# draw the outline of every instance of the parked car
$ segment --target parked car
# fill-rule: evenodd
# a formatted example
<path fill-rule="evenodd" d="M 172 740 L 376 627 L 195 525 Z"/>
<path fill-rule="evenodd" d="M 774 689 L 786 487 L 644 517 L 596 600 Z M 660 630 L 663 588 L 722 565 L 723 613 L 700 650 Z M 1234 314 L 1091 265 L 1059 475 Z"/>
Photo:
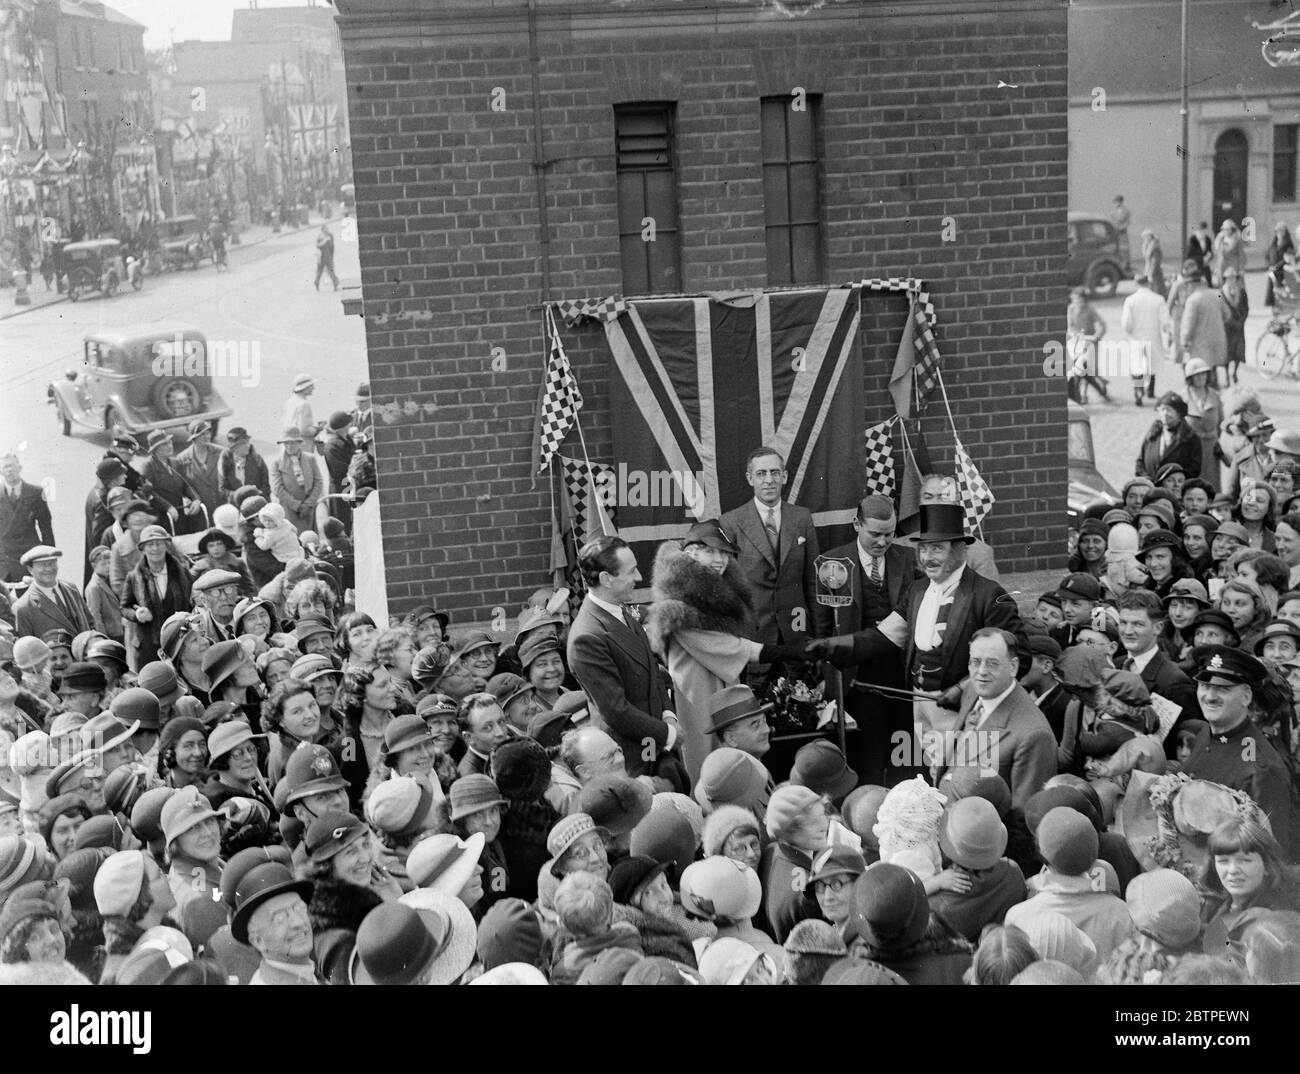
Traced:
<path fill-rule="evenodd" d="M 105 297 L 112 297 L 128 277 L 121 243 L 114 239 L 99 239 L 63 245 L 59 258 L 60 271 L 65 275 L 68 297 L 74 302 L 88 292 L 98 291 Z"/>
<path fill-rule="evenodd" d="M 65 436 L 70 436 L 73 423 L 92 429 L 113 430 L 116 426 L 135 435 L 161 429 L 180 431 L 197 418 L 213 422 L 213 426 L 233 412 L 215 390 L 209 371 L 207 341 L 197 329 L 180 325 L 155 325 L 135 330 L 104 329 L 84 336 L 84 360 L 82 370 L 68 370 L 64 379 L 47 387 L 47 401 L 54 406 Z"/>
<path fill-rule="evenodd" d="M 1084 286 L 1093 297 L 1107 298 L 1115 295 L 1120 281 L 1126 278 L 1116 231 L 1107 219 L 1093 214 L 1070 212 L 1068 216 L 1068 250 L 1067 281 L 1070 287 Z"/>
<path fill-rule="evenodd" d="M 160 229 L 163 259 L 168 269 L 177 270 L 187 266 L 191 269 L 197 269 L 204 258 L 211 258 L 213 254 L 203 225 L 196 215 L 182 215 L 162 221 Z"/>
<path fill-rule="evenodd" d="M 1116 506 L 1120 504 L 1120 495 L 1096 468 L 1094 447 L 1089 414 L 1083 406 L 1070 399 L 1068 403 L 1068 424 L 1067 451 L 1069 484 L 1068 493 L 1068 508 L 1070 516 L 1075 519 L 1081 518 L 1087 509 L 1100 503 Z"/>

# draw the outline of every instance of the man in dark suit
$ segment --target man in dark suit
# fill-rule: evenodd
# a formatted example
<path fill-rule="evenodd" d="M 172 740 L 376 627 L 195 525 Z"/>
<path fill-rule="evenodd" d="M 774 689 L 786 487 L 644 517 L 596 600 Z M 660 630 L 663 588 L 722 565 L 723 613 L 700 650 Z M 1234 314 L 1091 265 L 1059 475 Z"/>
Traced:
<path fill-rule="evenodd" d="M 589 590 L 570 629 L 567 645 L 568 665 L 623 754 L 629 776 L 660 776 L 681 792 L 689 790 L 684 769 L 675 752 L 680 737 L 677 716 L 671 711 L 667 676 L 657 662 L 639 619 L 628 610 L 628 603 L 641 578 L 634 554 L 621 538 L 604 535 L 586 544 L 579 552 L 579 566 Z"/>
<path fill-rule="evenodd" d="M 955 742 L 944 749 L 938 782 L 949 768 L 965 766 L 996 770 L 1011 789 L 1013 806 L 1022 807 L 1057 771 L 1057 741 L 1039 707 L 1016 679 L 1018 664 L 1018 641 L 1011 633 L 990 626 L 976 631 L 970 639 L 970 679 L 962 691 L 959 732 Z"/>
<path fill-rule="evenodd" d="M 39 545 L 25 552 L 20 562 L 25 574 L 30 573 L 33 584 L 13 605 L 17 635 L 40 637 L 48 631 L 56 629 L 66 630 L 74 636 L 91 628 L 91 617 L 81 593 L 72 584 L 58 580 L 58 569 L 62 551 L 50 546 Z"/>
<path fill-rule="evenodd" d="M 809 643 L 808 655 L 824 657 L 842 668 L 889 658 L 891 647 L 902 652 L 904 672 L 910 689 L 930 696 L 916 701 L 913 710 L 916 732 L 923 737 L 927 731 L 949 732 L 959 726 L 958 716 L 938 706 L 938 697 L 966 677 L 972 636 L 983 627 L 999 627 L 1016 636 L 1018 652 L 1028 646 L 1015 600 L 998 584 L 967 568 L 966 549 L 973 539 L 964 533 L 964 511 L 958 504 L 929 504 L 920 507 L 920 531 L 910 539 L 916 545 L 919 564 L 926 577 L 908 585 L 892 613 L 875 628 Z M 911 739 L 910 759 L 920 759 L 920 741 Z"/>
<path fill-rule="evenodd" d="M 1172 760 L 1176 755 L 1177 737 L 1172 731 L 1188 719 L 1202 719 L 1195 683 L 1159 649 L 1158 638 L 1167 613 L 1161 599 L 1151 590 L 1129 590 L 1118 600 L 1120 641 L 1128 655 L 1119 665 L 1121 669 L 1138 673 L 1151 694 L 1157 694 L 1179 706 L 1181 710 L 1165 739 L 1166 754 Z"/>
<path fill-rule="evenodd" d="M 857 540 L 826 553 L 827 557 L 848 560 L 852 566 L 850 586 L 853 603 L 837 608 L 814 603 L 815 634 L 820 637 L 855 633 L 875 626 L 890 615 L 911 583 L 922 576 L 914 548 L 894 543 L 897 522 L 892 499 L 876 494 L 861 500 L 854 523 Z M 911 773 L 911 766 L 890 766 L 891 742 L 896 732 L 910 733 L 913 719 L 911 702 L 897 697 L 888 697 L 846 684 L 845 706 L 859 727 L 848 739 L 849 762 L 864 783 L 888 786 Z M 855 669 L 851 680 L 898 688 L 906 687 L 900 654 L 894 654 L 892 659 L 877 660 Z"/>
<path fill-rule="evenodd" d="M 762 446 L 751 453 L 746 464 L 746 480 L 756 494 L 752 500 L 722 516 L 719 523 L 734 539 L 740 548 L 738 567 L 753 591 L 758 624 L 757 640 L 764 644 L 797 644 L 812 633 L 816 590 L 815 561 L 818 555 L 817 536 L 809 510 L 781 500 L 781 494 L 786 478 L 784 459 L 776 450 Z"/>
<path fill-rule="evenodd" d="M 0 490 L 0 567 L 4 581 L 21 581 L 25 574 L 21 564 L 22 555 L 37 545 L 55 545 L 50 511 L 41 488 L 21 480 L 22 466 L 17 455 L 9 454 L 0 459 L 0 476 L 3 480 L 3 486 Z"/>

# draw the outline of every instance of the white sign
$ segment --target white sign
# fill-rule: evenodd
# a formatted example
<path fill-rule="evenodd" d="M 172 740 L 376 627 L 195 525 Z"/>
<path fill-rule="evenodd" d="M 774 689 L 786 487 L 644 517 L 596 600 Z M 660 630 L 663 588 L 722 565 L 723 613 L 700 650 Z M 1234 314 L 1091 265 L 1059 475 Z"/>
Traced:
<path fill-rule="evenodd" d="M 249 108 L 233 107 L 226 107 L 219 110 L 222 121 L 225 125 L 227 131 L 245 133 L 251 130 L 251 117 Z"/>

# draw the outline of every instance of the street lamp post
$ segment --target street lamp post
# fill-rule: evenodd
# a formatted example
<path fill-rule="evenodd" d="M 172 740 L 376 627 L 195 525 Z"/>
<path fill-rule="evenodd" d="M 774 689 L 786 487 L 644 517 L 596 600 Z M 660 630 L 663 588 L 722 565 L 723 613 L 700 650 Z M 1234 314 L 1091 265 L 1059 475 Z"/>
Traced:
<path fill-rule="evenodd" d="M 1181 106 L 1180 110 L 1181 122 L 1181 232 L 1180 243 L 1186 243 L 1189 232 L 1189 158 L 1190 154 L 1189 139 L 1189 113 L 1188 0 L 1181 1 Z"/>

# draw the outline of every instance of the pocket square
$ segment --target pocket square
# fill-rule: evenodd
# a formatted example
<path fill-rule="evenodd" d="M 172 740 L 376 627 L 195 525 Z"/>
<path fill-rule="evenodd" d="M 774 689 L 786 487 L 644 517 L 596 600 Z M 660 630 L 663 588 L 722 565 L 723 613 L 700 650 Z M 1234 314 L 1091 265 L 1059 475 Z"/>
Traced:
<path fill-rule="evenodd" d="M 797 540 L 797 545 L 802 545 L 806 543 L 806 538 L 800 535 Z"/>

